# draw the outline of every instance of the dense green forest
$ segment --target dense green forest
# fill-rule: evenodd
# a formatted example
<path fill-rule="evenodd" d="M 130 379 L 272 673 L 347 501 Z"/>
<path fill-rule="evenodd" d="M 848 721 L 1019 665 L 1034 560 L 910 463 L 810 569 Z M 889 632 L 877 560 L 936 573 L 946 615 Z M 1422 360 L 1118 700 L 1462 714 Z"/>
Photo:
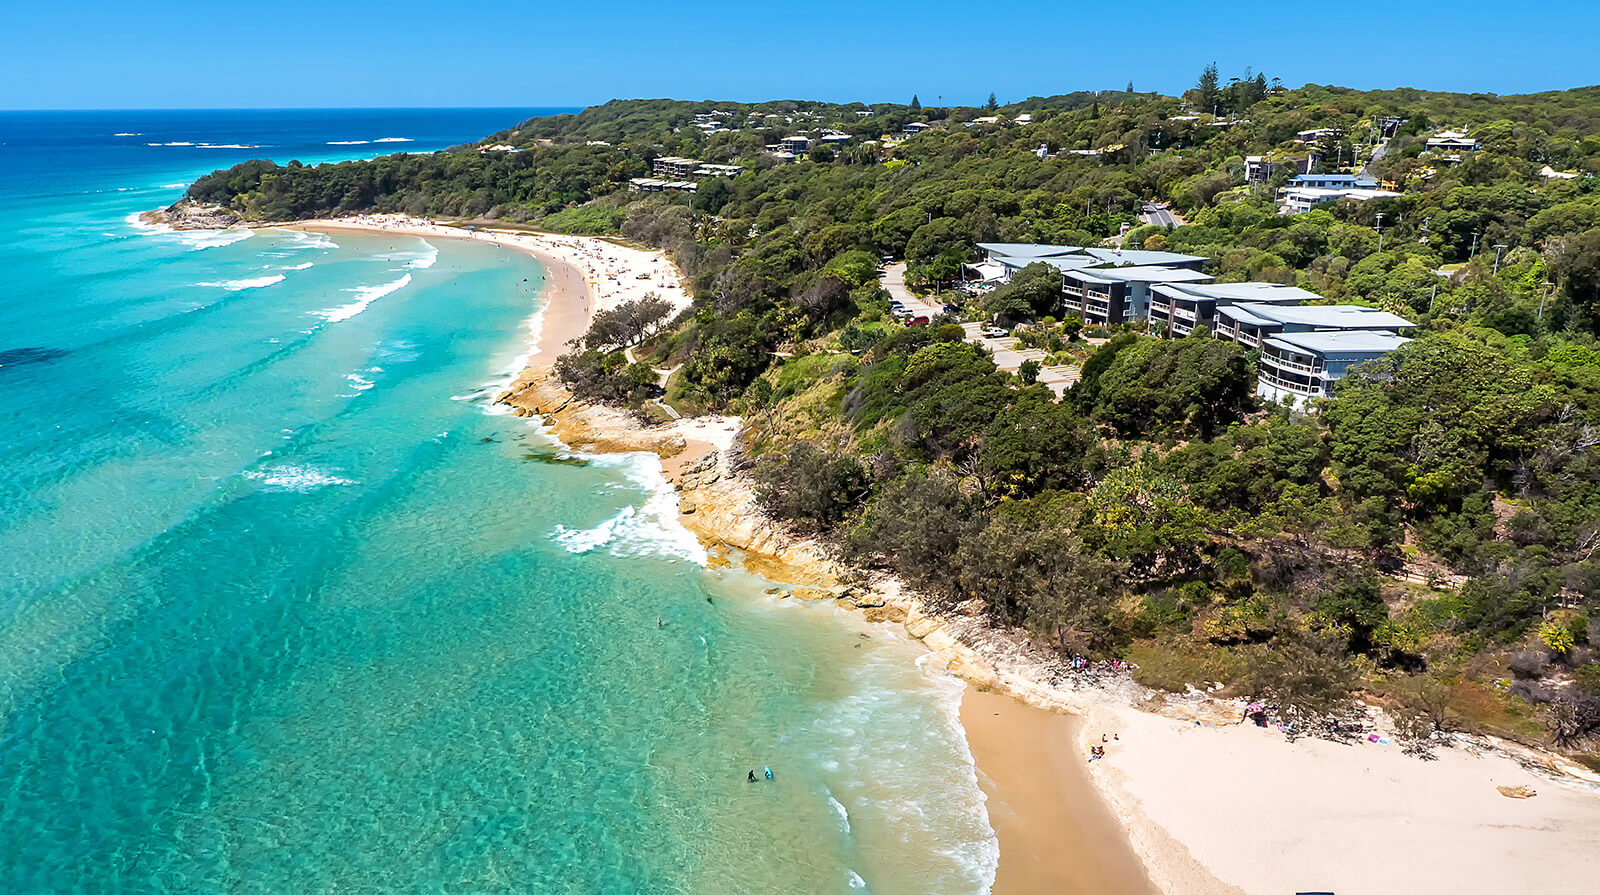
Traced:
<path fill-rule="evenodd" d="M 600 333 L 562 363 L 562 375 L 580 394 L 637 406 L 652 390 L 651 366 L 678 366 L 665 398 L 681 410 L 737 410 L 753 420 L 747 453 L 764 507 L 793 526 L 825 536 L 857 564 L 892 569 L 942 603 L 974 605 L 1064 651 L 1134 658 L 1144 682 L 1167 687 L 1212 680 L 1309 716 L 1328 712 L 1362 689 L 1420 733 L 1454 724 L 1581 749 L 1600 728 L 1600 561 L 1600 133 L 1600 87 L 1513 97 L 1280 86 L 1248 71 L 1225 84 L 1211 68 L 1183 98 L 1116 90 L 1035 98 L 990 109 L 848 104 L 622 101 L 521 124 L 456 150 L 312 167 L 253 162 L 200 179 L 189 196 L 265 220 L 383 211 L 524 223 L 567 232 L 613 234 L 668 250 L 692 282 L 694 307 L 644 341 L 633 366 Z M 1331 300 L 1385 307 L 1420 323 L 1412 344 L 1346 378 L 1331 401 L 1298 411 L 1257 401 L 1252 355 L 1204 334 L 1169 342 L 1137 331 L 1087 332 L 1041 308 L 1026 337 L 1082 364 L 1082 380 L 1063 398 L 996 365 L 944 318 L 922 328 L 897 324 L 877 283 L 879 258 L 906 259 L 910 283 L 935 292 L 954 283 L 979 241 L 1100 244 L 1153 199 L 1170 203 L 1189 223 L 1134 226 L 1124 243 L 1204 255 L 1218 280 L 1298 284 Z M 1245 182 L 1245 155 L 1290 161 L 1315 149 L 1320 170 L 1365 171 L 1401 195 L 1280 216 L 1271 198 L 1295 166 L 1283 163 L 1267 183 Z M 738 177 L 703 180 L 694 194 L 628 192 L 627 183 L 670 154 L 746 166 Z M 763 150 L 780 136 L 848 133 L 851 143 L 784 165 Z M 1456 163 L 1426 150 L 1426 138 L 1443 127 L 1468 130 L 1482 146 Z M 1034 303 L 1026 280 L 967 310 Z M 913 120 L 934 129 L 901 139 Z M 1304 147 L 1298 133 L 1331 129 Z"/>

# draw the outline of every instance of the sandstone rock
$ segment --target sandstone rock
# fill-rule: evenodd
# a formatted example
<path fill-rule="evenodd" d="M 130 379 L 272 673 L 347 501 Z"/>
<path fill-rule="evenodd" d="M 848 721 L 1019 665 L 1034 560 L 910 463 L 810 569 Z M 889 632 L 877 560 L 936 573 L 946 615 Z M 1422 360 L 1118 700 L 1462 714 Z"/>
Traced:
<path fill-rule="evenodd" d="M 880 605 L 880 606 L 864 608 L 864 618 L 870 622 L 900 623 L 905 621 L 907 614 L 905 610 L 898 607 Z"/>

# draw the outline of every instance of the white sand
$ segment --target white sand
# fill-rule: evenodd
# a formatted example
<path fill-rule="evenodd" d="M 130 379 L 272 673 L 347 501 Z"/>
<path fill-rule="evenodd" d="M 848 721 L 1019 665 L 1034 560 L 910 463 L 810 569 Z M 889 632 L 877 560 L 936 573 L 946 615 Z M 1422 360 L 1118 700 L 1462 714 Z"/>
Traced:
<path fill-rule="evenodd" d="M 554 256 L 581 269 L 595 301 L 594 310 L 605 310 L 652 293 L 672 303 L 676 312 L 688 307 L 692 299 L 683 285 L 681 274 L 662 252 L 628 247 L 601 238 L 537 233 L 494 228 L 467 229 L 460 227 L 439 225 L 430 220 L 404 215 L 358 215 L 345 218 L 318 220 L 295 225 L 312 228 L 346 228 L 398 233 L 406 235 L 470 238 L 498 245 L 507 245 Z"/>
<path fill-rule="evenodd" d="M 1113 732 L 1119 737 L 1107 745 L 1107 757 L 1089 764 L 1090 774 L 1122 818 L 1158 886 L 1169 893 L 1283 893 L 1325 891 L 1346 895 L 1424 893 L 1600 892 L 1600 794 L 1592 784 L 1554 780 L 1529 771 L 1503 753 L 1476 754 L 1462 749 L 1439 749 L 1436 762 L 1404 755 L 1397 745 L 1343 745 L 1307 738 L 1289 744 L 1280 732 L 1251 725 L 1199 726 L 1121 706 L 1099 705 L 1090 711 L 1083 733 L 1086 746 Z M 1532 799 L 1507 798 L 1495 786 L 1529 786 L 1539 793 Z"/>

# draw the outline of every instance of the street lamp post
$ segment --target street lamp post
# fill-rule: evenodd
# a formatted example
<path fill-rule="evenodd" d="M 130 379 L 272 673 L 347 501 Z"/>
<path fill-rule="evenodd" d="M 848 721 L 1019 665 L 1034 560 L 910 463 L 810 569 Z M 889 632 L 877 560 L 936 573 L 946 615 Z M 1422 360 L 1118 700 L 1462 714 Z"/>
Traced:
<path fill-rule="evenodd" d="M 1543 284 L 1545 288 L 1541 298 L 1541 302 L 1538 314 L 1538 319 L 1542 321 L 1542 316 L 1550 288 L 1554 285 L 1552 281 L 1547 280 Z"/>
<path fill-rule="evenodd" d="M 1377 251 L 1381 253 L 1383 249 L 1383 236 L 1381 226 L 1384 213 L 1377 213 L 1376 217 L 1377 221 L 1376 225 L 1378 236 L 1378 247 Z"/>
<path fill-rule="evenodd" d="M 1496 244 L 1495 246 L 1496 252 L 1496 257 L 1494 267 L 1492 272 L 1497 275 L 1501 259 L 1501 252 L 1509 246 L 1502 244 Z"/>
<path fill-rule="evenodd" d="M 1476 246 L 1479 236 L 1479 232 L 1475 230 L 1469 250 L 1469 260 L 1476 255 Z"/>

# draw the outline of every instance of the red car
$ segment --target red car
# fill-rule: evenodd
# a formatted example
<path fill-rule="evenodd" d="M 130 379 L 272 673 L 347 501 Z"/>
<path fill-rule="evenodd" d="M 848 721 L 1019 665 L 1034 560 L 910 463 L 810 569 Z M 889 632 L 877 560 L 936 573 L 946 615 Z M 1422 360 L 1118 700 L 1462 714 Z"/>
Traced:
<path fill-rule="evenodd" d="M 930 318 L 926 315 L 921 315 L 910 318 L 907 322 L 907 325 L 914 326 L 925 325 L 930 322 Z"/>

